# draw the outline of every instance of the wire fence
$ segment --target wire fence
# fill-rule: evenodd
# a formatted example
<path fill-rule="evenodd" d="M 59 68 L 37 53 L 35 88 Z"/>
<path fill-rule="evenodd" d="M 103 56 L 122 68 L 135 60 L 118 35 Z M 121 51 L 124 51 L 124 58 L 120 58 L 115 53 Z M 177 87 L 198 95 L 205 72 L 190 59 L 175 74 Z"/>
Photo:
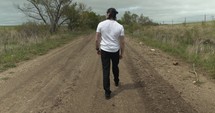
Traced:
<path fill-rule="evenodd" d="M 20 18 L 6 19 L 1 19 L 0 17 L 0 26 L 7 26 L 20 25 L 26 22 L 28 20 L 24 18 Z"/>
<path fill-rule="evenodd" d="M 203 22 L 214 21 L 215 24 L 215 13 L 214 15 L 204 14 L 206 15 L 201 15 L 191 16 L 178 18 L 172 19 L 165 21 L 157 21 L 158 24 L 184 24 L 198 22 Z M 0 17 L 0 25 L 18 25 L 22 24 L 22 23 L 27 21 L 27 19 L 25 18 L 16 19 L 18 18 L 12 18 L 8 20 L 7 18 L 7 20 Z"/>
<path fill-rule="evenodd" d="M 204 14 L 206 15 L 202 15 L 192 16 L 186 17 L 178 18 L 167 21 L 160 21 L 159 24 L 184 24 L 191 23 L 200 22 L 204 22 L 215 21 L 215 15 L 208 15 Z"/>

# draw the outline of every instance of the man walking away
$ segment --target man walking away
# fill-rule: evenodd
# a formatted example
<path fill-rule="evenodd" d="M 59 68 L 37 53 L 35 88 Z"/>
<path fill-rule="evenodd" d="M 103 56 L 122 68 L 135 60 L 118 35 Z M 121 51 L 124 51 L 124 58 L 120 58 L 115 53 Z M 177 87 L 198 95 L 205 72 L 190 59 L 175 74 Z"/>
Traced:
<path fill-rule="evenodd" d="M 97 54 L 101 55 L 102 66 L 103 72 L 103 87 L 105 91 L 105 95 L 106 99 L 110 99 L 111 95 L 110 84 L 110 62 L 112 62 L 112 70 L 114 77 L 115 86 L 118 86 L 119 84 L 119 69 L 118 65 L 119 63 L 119 59 L 121 59 L 123 58 L 124 50 L 124 27 L 116 21 L 116 16 L 118 13 L 115 8 L 109 8 L 107 11 L 106 20 L 103 21 L 98 24 L 96 32 L 96 46 Z"/>

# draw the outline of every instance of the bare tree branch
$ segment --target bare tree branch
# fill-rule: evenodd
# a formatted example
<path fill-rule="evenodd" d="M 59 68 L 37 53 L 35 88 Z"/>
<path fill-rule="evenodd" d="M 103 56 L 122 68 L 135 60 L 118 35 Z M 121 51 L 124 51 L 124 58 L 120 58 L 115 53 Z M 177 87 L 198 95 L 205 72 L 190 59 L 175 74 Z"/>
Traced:
<path fill-rule="evenodd" d="M 37 4 L 34 0 L 26 0 L 28 1 L 37 9 L 38 13 L 45 24 L 47 24 L 47 22 L 44 17 L 42 13 L 42 12 Z"/>
<path fill-rule="evenodd" d="M 18 6 L 17 8 L 21 11 L 26 15 L 31 18 L 32 18 L 36 20 L 43 21 L 46 25 L 50 25 L 50 30 L 51 32 L 55 32 L 59 26 L 61 26 L 64 22 L 68 20 L 64 15 L 66 11 L 66 7 L 69 7 L 73 0 L 26 0 L 30 3 L 28 4 L 24 4 L 24 6 L 22 7 Z"/>

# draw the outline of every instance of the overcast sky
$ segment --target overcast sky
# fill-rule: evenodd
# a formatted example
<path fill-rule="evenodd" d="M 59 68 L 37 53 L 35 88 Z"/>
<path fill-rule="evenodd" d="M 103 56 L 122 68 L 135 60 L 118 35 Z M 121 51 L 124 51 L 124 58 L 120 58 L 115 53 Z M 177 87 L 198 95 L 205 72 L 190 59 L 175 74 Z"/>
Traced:
<path fill-rule="evenodd" d="M 171 20 L 178 21 L 183 21 L 186 16 L 187 20 L 192 19 L 199 19 L 199 18 L 203 19 L 205 14 L 208 15 L 206 19 L 212 19 L 215 14 L 215 0 L 73 0 L 75 1 L 84 3 L 88 6 L 92 8 L 92 10 L 99 14 L 105 14 L 107 8 L 111 7 L 115 7 L 118 11 L 119 13 L 118 18 L 119 18 L 123 15 L 125 11 L 131 11 L 132 13 L 141 14 L 141 13 L 145 16 L 147 16 L 152 19 L 152 20 L 157 22 L 168 21 L 173 21 Z M 15 8 L 14 4 L 22 4 L 28 0 L 0 0 L 0 25 L 7 25 L 20 24 L 24 21 L 26 21 L 26 17 L 20 12 Z"/>
<path fill-rule="evenodd" d="M 14 25 L 24 23 L 22 22 L 26 21 L 26 19 L 25 15 L 24 15 L 19 11 L 15 8 L 14 4 L 23 4 L 24 1 L 27 1 L 25 0 L 0 0 L 0 25 Z"/>

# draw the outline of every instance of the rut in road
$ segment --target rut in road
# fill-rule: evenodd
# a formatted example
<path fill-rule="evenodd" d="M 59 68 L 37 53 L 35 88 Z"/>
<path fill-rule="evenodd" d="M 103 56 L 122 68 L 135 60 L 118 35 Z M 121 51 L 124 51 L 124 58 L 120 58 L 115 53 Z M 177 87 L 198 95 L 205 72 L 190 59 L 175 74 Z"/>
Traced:
<path fill-rule="evenodd" d="M 94 34 L 91 35 L 81 37 L 64 46 L 52 51 L 46 55 L 38 57 L 34 60 L 25 63 L 16 68 L 7 71 L 1 74 L 12 74 L 10 79 L 4 82 L 0 83 L 0 113 L 174 113 L 195 113 L 196 111 L 187 103 L 183 100 L 179 93 L 154 70 L 144 59 L 144 57 L 129 44 L 129 40 L 126 43 L 125 59 L 120 60 L 120 87 L 115 87 L 113 81 L 111 81 L 111 89 L 113 93 L 111 100 L 105 100 L 102 84 L 102 72 L 100 56 L 96 55 L 94 38 Z"/>

